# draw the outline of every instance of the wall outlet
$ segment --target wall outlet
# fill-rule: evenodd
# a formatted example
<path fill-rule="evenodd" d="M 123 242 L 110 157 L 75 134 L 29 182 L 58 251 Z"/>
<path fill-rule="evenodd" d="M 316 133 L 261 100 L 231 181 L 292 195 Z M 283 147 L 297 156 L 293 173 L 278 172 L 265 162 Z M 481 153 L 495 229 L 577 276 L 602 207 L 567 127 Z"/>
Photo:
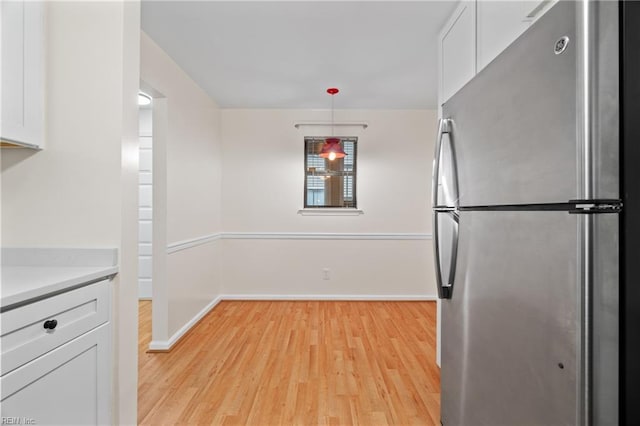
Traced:
<path fill-rule="evenodd" d="M 323 268 L 322 273 L 322 279 L 325 280 L 330 280 L 330 272 L 329 268 Z"/>

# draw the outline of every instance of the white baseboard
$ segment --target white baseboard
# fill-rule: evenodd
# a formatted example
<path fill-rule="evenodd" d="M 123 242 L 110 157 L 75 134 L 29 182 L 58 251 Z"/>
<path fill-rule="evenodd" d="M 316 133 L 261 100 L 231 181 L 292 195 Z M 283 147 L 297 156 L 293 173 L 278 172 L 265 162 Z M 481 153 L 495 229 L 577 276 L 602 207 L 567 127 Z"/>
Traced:
<path fill-rule="evenodd" d="M 224 300 L 278 301 L 368 301 L 437 301 L 437 295 L 329 295 L 325 294 L 313 295 L 289 295 L 267 294 L 260 295 L 252 294 L 224 294 L 217 297 L 208 304 L 189 321 L 183 326 L 167 341 L 151 341 L 149 345 L 149 351 L 168 351 L 194 326 L 219 303 Z"/>
<path fill-rule="evenodd" d="M 149 350 L 154 351 L 169 351 L 175 343 L 177 343 L 181 338 L 222 300 L 220 295 L 208 304 L 189 321 L 185 324 L 166 341 L 151 341 L 149 345 Z"/>
<path fill-rule="evenodd" d="M 138 296 L 139 300 L 150 300 L 152 297 L 152 280 L 150 279 L 144 280 L 146 279 L 139 279 L 138 284 Z"/>
<path fill-rule="evenodd" d="M 327 294 L 307 295 L 309 294 L 297 295 L 267 294 L 224 294 L 219 297 L 223 300 L 271 300 L 275 301 L 282 300 L 293 301 L 297 300 L 306 301 L 310 300 L 327 301 L 437 301 L 437 295 L 335 295 Z"/>

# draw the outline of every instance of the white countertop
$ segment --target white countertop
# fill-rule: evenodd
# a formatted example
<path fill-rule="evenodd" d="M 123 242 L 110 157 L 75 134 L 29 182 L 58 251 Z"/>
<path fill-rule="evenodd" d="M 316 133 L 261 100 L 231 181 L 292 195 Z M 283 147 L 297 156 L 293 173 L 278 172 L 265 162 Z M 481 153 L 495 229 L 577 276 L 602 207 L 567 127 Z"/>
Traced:
<path fill-rule="evenodd" d="M 32 266 L 3 266 L 1 274 L 1 308 L 16 304 L 21 304 L 29 300 L 37 298 L 62 291 L 115 274 L 119 269 L 115 266 L 91 266 L 87 267 L 71 266 L 46 266 L 42 267 Z"/>
<path fill-rule="evenodd" d="M 3 310 L 7 307 L 24 303 L 29 301 L 75 288 L 116 274 L 119 270 L 116 265 L 117 253 L 116 249 L 18 249 L 2 248 L 2 259 L 0 289 L 0 306 Z"/>

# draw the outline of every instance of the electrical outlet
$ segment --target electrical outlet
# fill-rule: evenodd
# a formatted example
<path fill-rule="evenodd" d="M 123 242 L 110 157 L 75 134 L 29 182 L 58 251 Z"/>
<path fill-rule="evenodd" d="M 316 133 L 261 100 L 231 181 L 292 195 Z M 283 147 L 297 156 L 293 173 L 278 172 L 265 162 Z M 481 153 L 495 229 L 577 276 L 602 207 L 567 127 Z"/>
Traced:
<path fill-rule="evenodd" d="M 323 268 L 322 273 L 322 279 L 325 280 L 330 280 L 330 272 L 329 268 Z"/>

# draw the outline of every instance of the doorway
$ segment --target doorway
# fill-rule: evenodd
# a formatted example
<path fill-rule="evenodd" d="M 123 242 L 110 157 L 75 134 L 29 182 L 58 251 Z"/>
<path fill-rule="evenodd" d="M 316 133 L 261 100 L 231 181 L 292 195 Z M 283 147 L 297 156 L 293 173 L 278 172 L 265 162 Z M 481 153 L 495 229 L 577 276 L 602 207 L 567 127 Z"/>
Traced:
<path fill-rule="evenodd" d="M 138 265 L 138 294 L 139 300 L 152 300 L 152 265 L 153 209 L 153 114 L 151 98 L 147 97 L 149 103 L 145 103 L 144 95 L 139 95 L 141 100 L 139 104 L 139 187 L 138 212 L 139 229 L 138 246 L 139 252 Z"/>

